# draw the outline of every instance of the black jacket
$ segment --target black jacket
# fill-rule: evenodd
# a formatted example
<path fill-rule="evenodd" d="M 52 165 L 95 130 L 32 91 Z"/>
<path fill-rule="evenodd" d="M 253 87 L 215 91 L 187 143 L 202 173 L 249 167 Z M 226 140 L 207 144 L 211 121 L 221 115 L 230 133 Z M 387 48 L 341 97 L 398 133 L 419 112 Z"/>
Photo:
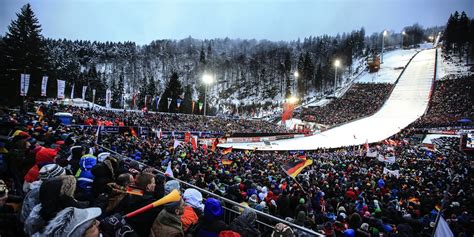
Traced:
<path fill-rule="evenodd" d="M 126 222 L 134 229 L 138 236 L 149 236 L 152 225 L 157 216 L 162 209 L 162 207 L 157 207 L 148 211 L 127 219 L 126 218 Z M 143 196 L 128 194 L 123 199 L 119 204 L 116 209 L 116 211 L 123 215 L 125 215 L 149 204 L 156 201 L 155 197 L 150 193 L 145 192 Z"/>

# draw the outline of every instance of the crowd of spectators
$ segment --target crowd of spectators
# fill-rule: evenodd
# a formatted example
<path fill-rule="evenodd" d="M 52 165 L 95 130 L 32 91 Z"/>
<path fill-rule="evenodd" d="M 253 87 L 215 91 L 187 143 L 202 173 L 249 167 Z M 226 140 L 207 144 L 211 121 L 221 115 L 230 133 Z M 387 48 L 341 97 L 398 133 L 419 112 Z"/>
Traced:
<path fill-rule="evenodd" d="M 472 75 L 461 78 L 436 81 L 434 90 L 427 113 L 414 122 L 413 126 L 418 127 L 435 127 L 458 126 L 469 124 L 471 124 L 474 119 L 474 76 Z"/>
<path fill-rule="evenodd" d="M 99 110 L 69 106 L 61 106 L 52 104 L 43 105 L 42 109 L 51 113 L 59 111 L 71 113 L 76 124 L 93 125 L 128 126 L 138 126 L 159 129 L 163 129 L 163 131 L 191 131 L 214 132 L 227 134 L 240 133 L 285 133 L 289 131 L 283 126 L 275 126 L 275 124 L 262 120 L 245 119 L 237 118 L 207 117 L 198 115 L 171 113 L 136 112 L 124 111 L 119 112 L 113 111 Z"/>
<path fill-rule="evenodd" d="M 474 209 L 472 189 L 471 157 L 459 151 L 459 140 L 448 138 L 437 139 L 435 149 L 428 149 L 416 143 L 411 130 L 400 133 L 385 142 L 371 144 L 369 149 L 354 147 L 308 152 L 302 158 L 301 153 L 249 151 L 234 151 L 224 155 L 221 150 L 199 144 L 196 149 L 189 143 L 176 144 L 172 138 L 138 137 L 132 134 L 97 134 L 93 127 L 60 127 L 52 116 L 37 123 L 35 115 L 21 115 L 6 112 L 0 115 L 1 133 L 9 138 L 0 144 L 0 227 L 1 236 L 99 236 L 99 233 L 105 236 L 271 236 L 308 236 L 308 234 L 279 222 L 272 231 L 266 232 L 256 226 L 256 221 L 265 219 L 253 210 L 258 210 L 330 236 L 388 236 L 431 236 L 438 211 L 443 210 L 445 218 L 456 236 L 470 236 L 474 234 L 472 213 Z M 168 203 L 136 216 L 124 218 L 125 215 L 167 195 L 174 190 L 180 191 L 181 200 Z M 230 206 L 193 188 L 189 188 L 155 170 L 167 170 L 167 174 L 239 203 L 243 206 Z M 280 168 L 288 162 L 309 159 L 315 161 L 293 180 Z M 232 221 L 223 219 L 225 206 L 242 213 Z M 387 157 L 395 157 L 395 161 L 385 162 Z"/>
<path fill-rule="evenodd" d="M 389 96 L 394 84 L 359 83 L 355 83 L 351 87 L 341 98 L 335 98 L 326 105 L 319 107 L 312 107 L 304 108 L 299 116 L 302 120 L 332 126 L 340 124 L 360 118 L 374 114 L 383 104 Z"/>

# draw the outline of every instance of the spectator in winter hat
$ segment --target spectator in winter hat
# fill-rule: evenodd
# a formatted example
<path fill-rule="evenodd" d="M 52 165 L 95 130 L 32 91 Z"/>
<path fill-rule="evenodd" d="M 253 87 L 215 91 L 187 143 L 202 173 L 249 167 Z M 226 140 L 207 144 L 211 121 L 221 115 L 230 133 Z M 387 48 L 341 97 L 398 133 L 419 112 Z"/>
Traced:
<path fill-rule="evenodd" d="M 97 163 L 97 159 L 94 155 L 87 154 L 82 157 L 81 158 L 79 163 L 80 169 L 76 175 L 77 179 L 78 189 L 78 199 L 81 200 L 87 200 L 92 201 L 93 197 L 92 192 L 92 185 L 94 181 L 95 176 L 92 173 L 92 169 Z"/>
<path fill-rule="evenodd" d="M 45 165 L 54 163 L 57 153 L 57 151 L 53 149 L 47 148 L 42 148 L 36 153 L 35 164 L 28 172 L 25 176 L 24 181 L 23 190 L 28 192 L 30 184 L 39 179 L 39 169 Z"/>
<path fill-rule="evenodd" d="M 169 236 L 176 237 L 184 237 L 184 233 L 181 221 L 180 216 L 183 215 L 184 209 L 184 202 L 181 198 L 180 201 L 168 203 L 164 205 L 164 209 L 159 213 L 152 226 L 150 233 L 151 237 Z"/>
<path fill-rule="evenodd" d="M 165 195 L 166 195 L 170 193 L 175 189 L 179 191 L 180 192 L 181 192 L 180 187 L 180 185 L 178 181 L 174 180 L 170 180 L 165 183 L 165 188 L 164 186 L 165 191 Z"/>
<path fill-rule="evenodd" d="M 54 177 L 61 176 L 66 174 L 65 169 L 56 164 L 49 164 L 44 166 L 40 169 L 39 174 L 40 180 L 33 182 L 30 186 L 30 191 L 26 195 L 23 202 L 20 218 L 20 222 L 24 222 L 32 210 L 39 202 L 39 192 L 41 184 L 46 180 Z"/>
<path fill-rule="evenodd" d="M 253 209 L 249 208 L 245 208 L 242 214 L 238 217 L 231 223 L 230 227 L 233 231 L 237 232 L 243 237 L 254 237 L 252 236 L 258 237 L 262 235 L 256 226 L 255 223 L 257 219 L 257 215 L 255 211 Z"/>
<path fill-rule="evenodd" d="M 292 229 L 288 225 L 281 223 L 277 223 L 279 224 L 276 224 L 274 229 L 271 235 L 271 237 L 295 237 L 295 235 Z"/>
<path fill-rule="evenodd" d="M 82 208 L 88 205 L 85 203 L 80 203 L 73 197 L 76 189 L 76 179 L 70 175 L 65 175 L 56 177 L 43 181 L 40 188 L 39 195 L 40 203 L 34 207 L 25 222 L 25 231 L 28 235 L 32 235 L 37 232 L 40 232 L 47 223 L 56 216 L 57 213 L 67 207 L 75 207 Z"/>
<path fill-rule="evenodd" d="M 202 194 L 197 190 L 193 188 L 189 188 L 188 190 L 187 188 L 183 194 L 183 198 L 186 204 L 190 206 L 197 211 L 196 213 L 200 216 L 204 210 L 204 204 L 202 203 L 203 199 Z"/>
<path fill-rule="evenodd" d="M 60 236 L 71 237 L 94 236 L 99 236 L 100 234 L 99 226 L 100 222 L 96 218 L 100 216 L 101 212 L 100 208 L 90 208 L 82 209 L 71 207 L 67 207 L 58 213 L 49 223 L 42 234 L 44 236 Z"/>
<path fill-rule="evenodd" d="M 182 223 L 183 231 L 186 233 L 189 228 L 194 225 L 197 225 L 200 217 L 202 213 L 204 206 L 202 203 L 202 195 L 198 190 L 190 188 L 191 189 L 186 189 L 183 195 L 183 199 L 185 203 L 183 214 L 180 218 Z"/>
<path fill-rule="evenodd" d="M 216 199 L 212 198 L 208 198 L 205 203 L 204 216 L 200 218 L 198 226 L 199 226 L 198 232 L 197 236 L 218 236 L 220 232 L 224 230 L 228 230 L 229 228 L 225 222 L 221 218 L 223 214 L 223 209 L 220 202 Z"/>

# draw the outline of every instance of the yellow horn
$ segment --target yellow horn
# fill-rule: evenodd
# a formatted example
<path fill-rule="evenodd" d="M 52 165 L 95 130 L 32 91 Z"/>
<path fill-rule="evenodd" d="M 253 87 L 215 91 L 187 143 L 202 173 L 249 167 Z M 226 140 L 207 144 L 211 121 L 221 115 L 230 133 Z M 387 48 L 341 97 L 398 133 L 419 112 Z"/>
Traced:
<path fill-rule="evenodd" d="M 178 190 L 176 189 L 175 188 L 172 192 L 162 198 L 158 200 L 139 209 L 125 215 L 125 218 L 129 218 L 136 215 L 140 214 L 149 210 L 155 207 L 172 202 L 176 202 L 181 200 L 181 196 Z"/>

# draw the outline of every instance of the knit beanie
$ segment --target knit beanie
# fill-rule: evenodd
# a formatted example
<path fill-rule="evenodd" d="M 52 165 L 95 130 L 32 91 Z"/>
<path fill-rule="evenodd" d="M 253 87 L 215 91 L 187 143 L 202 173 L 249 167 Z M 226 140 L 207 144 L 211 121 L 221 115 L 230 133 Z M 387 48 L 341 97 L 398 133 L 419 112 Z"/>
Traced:
<path fill-rule="evenodd" d="M 47 164 L 40 169 L 39 174 L 39 178 L 43 181 L 53 177 L 57 177 L 58 176 L 63 175 L 66 173 L 64 168 L 63 168 L 56 164 Z"/>

